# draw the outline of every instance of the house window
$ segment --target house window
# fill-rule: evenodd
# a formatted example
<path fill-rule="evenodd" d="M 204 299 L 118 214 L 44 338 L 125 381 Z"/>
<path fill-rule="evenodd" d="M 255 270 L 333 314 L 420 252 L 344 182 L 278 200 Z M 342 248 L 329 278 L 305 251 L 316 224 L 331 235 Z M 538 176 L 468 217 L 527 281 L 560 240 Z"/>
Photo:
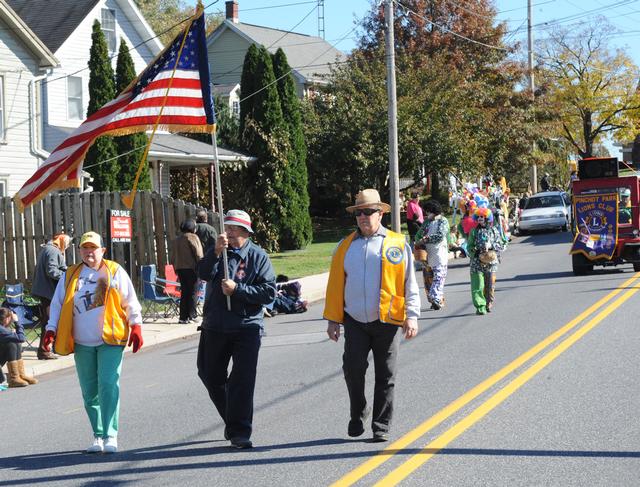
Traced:
<path fill-rule="evenodd" d="M 240 117 L 240 102 L 238 101 L 233 101 L 232 104 L 232 112 L 235 117 L 238 118 Z"/>
<path fill-rule="evenodd" d="M 83 118 L 82 77 L 70 76 L 67 79 L 67 88 L 68 110 L 68 119 L 73 120 L 82 120 Z"/>
<path fill-rule="evenodd" d="M 106 39 L 108 48 L 110 53 L 115 53 L 116 49 L 116 14 L 115 10 L 104 8 L 101 11 L 101 27 Z"/>
<path fill-rule="evenodd" d="M 0 142 L 5 140 L 5 108 L 4 97 L 4 77 L 0 75 Z"/>
<path fill-rule="evenodd" d="M 0 179 L 0 197 L 4 197 L 7 196 L 7 185 L 8 187 L 7 180 L 5 179 Z"/>

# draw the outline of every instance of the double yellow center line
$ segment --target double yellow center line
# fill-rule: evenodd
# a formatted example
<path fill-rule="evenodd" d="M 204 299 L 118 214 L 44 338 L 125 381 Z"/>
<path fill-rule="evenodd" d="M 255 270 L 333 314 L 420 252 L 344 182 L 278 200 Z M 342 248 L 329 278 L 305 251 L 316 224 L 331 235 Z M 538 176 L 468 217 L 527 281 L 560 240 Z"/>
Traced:
<path fill-rule="evenodd" d="M 604 308 L 595 316 L 576 331 L 557 345 L 532 365 L 470 413 L 381 480 L 375 485 L 396 485 L 492 410 L 500 404 L 597 325 L 632 296 L 640 290 L 638 286 L 631 287 L 640 277 L 640 272 L 635 275 L 552 334 L 494 374 L 461 396 L 430 418 L 374 456 L 335 482 L 332 487 L 342 487 L 352 485 L 379 467 L 385 462 L 419 439 L 432 429 L 437 426 L 541 352 L 570 331 L 592 314 L 600 309 L 627 289 L 621 296 Z"/>

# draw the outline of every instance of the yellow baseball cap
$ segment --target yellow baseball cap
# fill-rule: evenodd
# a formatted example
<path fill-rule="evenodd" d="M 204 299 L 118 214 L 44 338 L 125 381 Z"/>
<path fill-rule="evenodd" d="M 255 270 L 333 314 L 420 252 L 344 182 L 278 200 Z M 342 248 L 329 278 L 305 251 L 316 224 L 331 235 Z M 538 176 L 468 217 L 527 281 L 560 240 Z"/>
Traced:
<path fill-rule="evenodd" d="M 95 232 L 91 231 L 83 234 L 80 240 L 80 248 L 88 244 L 92 244 L 100 248 L 104 247 L 101 236 Z"/>

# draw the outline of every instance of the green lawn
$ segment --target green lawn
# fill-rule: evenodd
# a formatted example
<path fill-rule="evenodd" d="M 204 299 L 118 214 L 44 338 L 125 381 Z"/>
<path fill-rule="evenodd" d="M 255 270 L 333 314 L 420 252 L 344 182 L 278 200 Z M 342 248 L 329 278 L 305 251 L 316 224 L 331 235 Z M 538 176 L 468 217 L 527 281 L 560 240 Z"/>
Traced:
<path fill-rule="evenodd" d="M 333 219 L 314 219 L 314 238 L 312 243 L 304 249 L 271 254 L 270 255 L 276 274 L 283 274 L 292 279 L 328 272 L 332 254 L 338 242 L 356 228 L 352 219 L 337 220 Z M 406 234 L 406 225 L 402 224 L 402 231 Z"/>
<path fill-rule="evenodd" d="M 283 274 L 292 279 L 328 272 L 333 251 L 340 240 L 355 228 L 351 219 L 343 220 L 317 218 L 313 220 L 314 232 L 313 242 L 304 249 L 270 254 L 270 258 L 273 264 L 276 274 Z"/>

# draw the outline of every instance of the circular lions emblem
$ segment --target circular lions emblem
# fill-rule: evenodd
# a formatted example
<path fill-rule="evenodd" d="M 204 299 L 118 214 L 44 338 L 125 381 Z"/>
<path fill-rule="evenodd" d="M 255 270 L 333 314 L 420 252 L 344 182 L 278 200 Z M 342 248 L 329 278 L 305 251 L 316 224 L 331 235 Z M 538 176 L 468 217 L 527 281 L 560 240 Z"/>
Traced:
<path fill-rule="evenodd" d="M 401 248 L 394 246 L 393 247 L 389 247 L 386 252 L 386 257 L 391 263 L 395 264 L 399 264 L 403 259 L 403 252 Z"/>

